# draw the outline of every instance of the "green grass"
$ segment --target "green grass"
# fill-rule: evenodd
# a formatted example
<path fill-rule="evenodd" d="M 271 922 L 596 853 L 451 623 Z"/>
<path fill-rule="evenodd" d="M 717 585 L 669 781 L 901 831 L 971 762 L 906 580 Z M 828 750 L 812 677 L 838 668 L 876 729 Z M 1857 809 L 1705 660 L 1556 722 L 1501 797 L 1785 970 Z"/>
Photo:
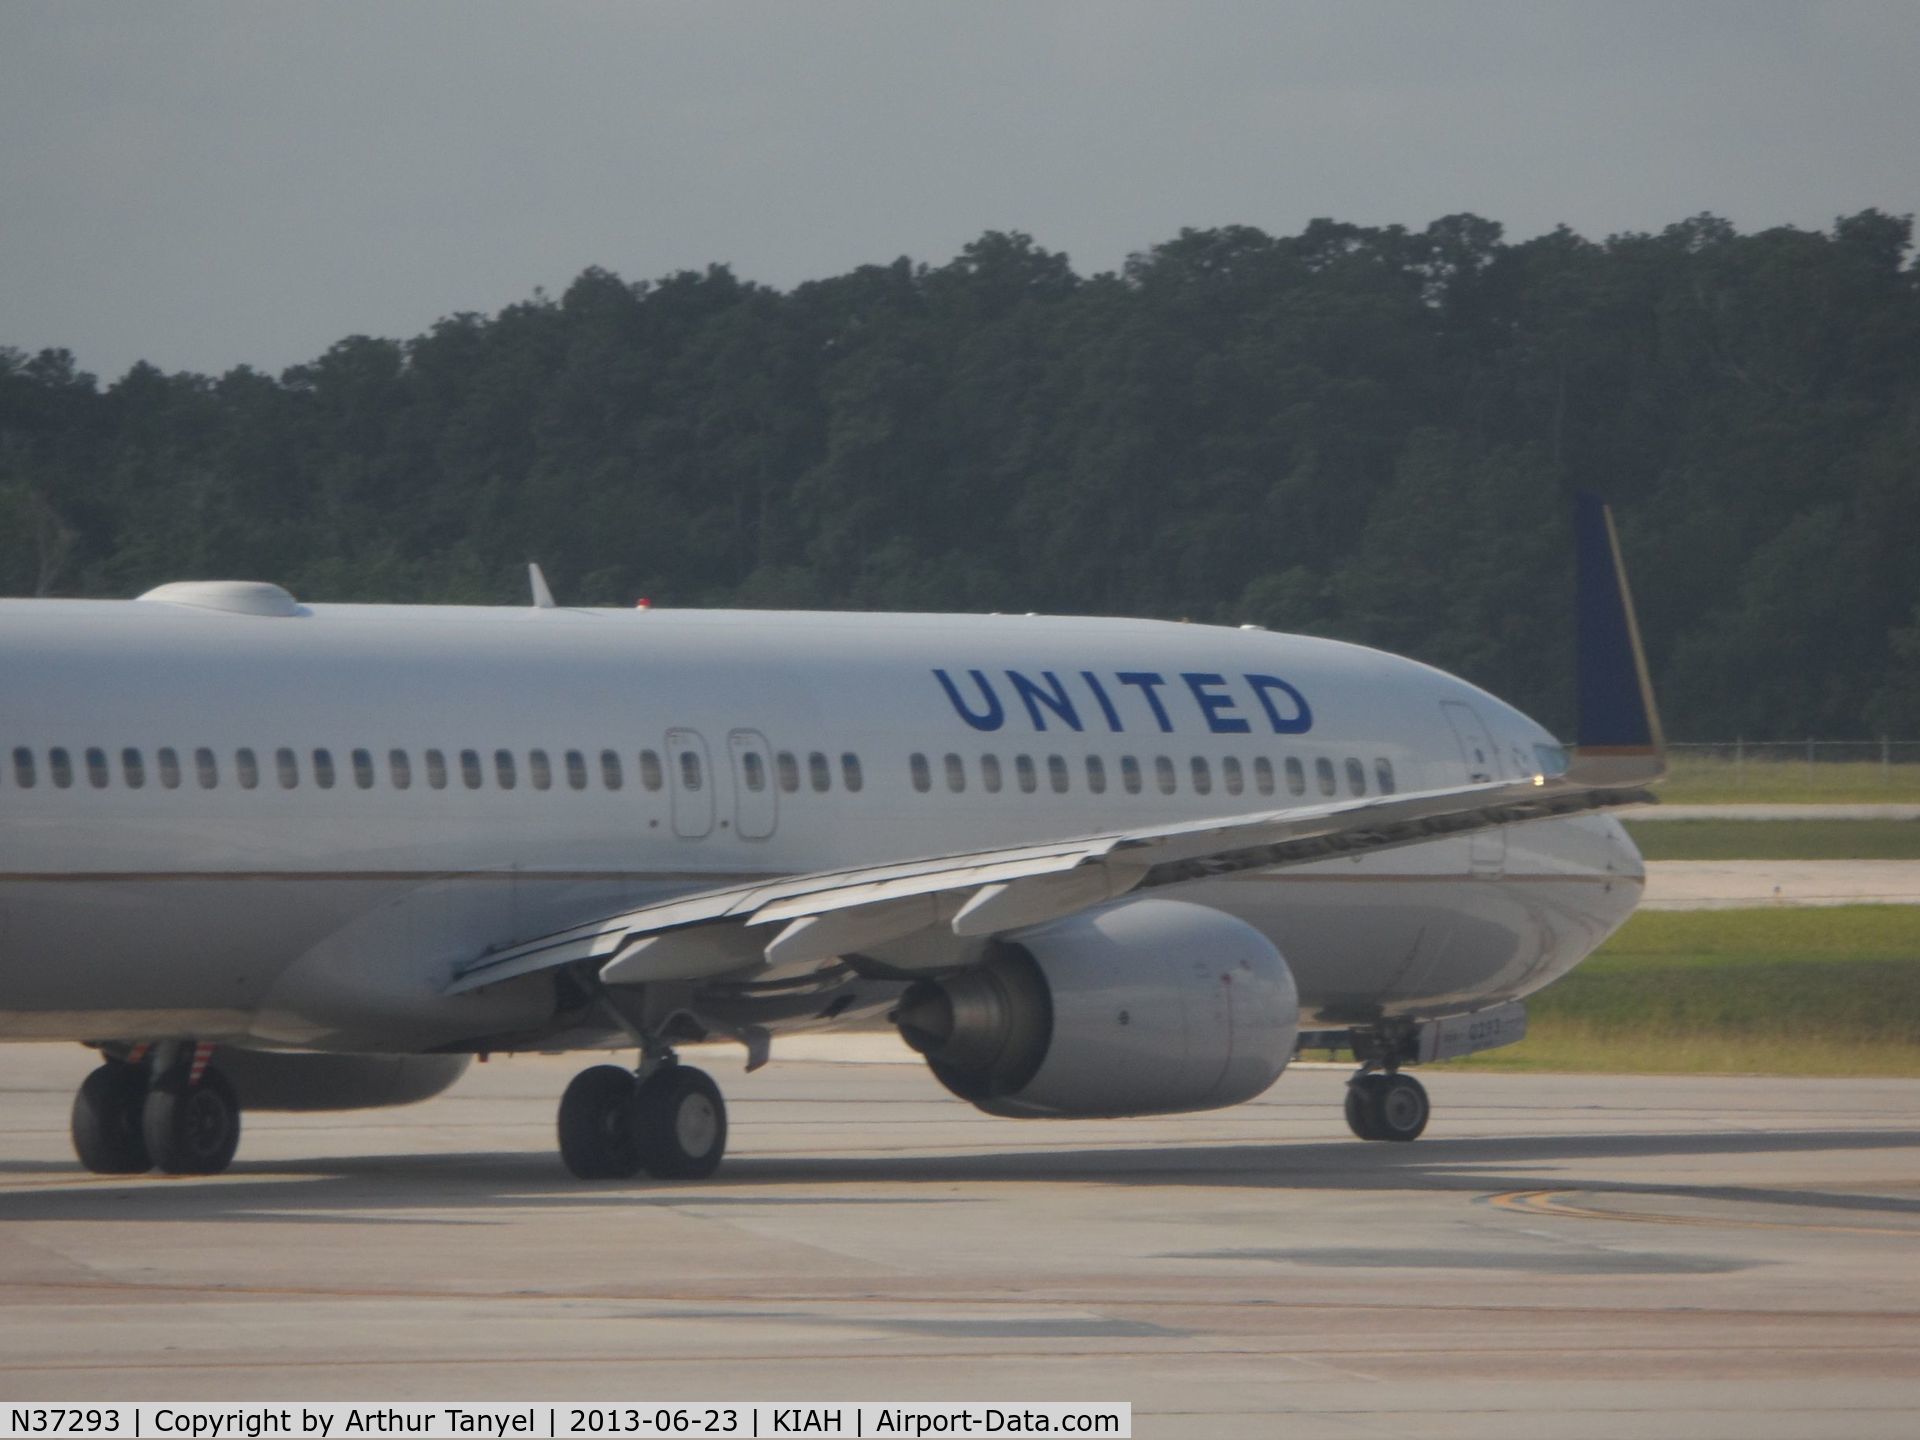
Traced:
<path fill-rule="evenodd" d="M 1920 821 L 1724 820 L 1644 821 L 1626 821 L 1626 828 L 1647 860 L 1818 859 L 1920 859 Z"/>
<path fill-rule="evenodd" d="M 1900 763 L 1884 766 L 1876 761 L 1823 761 L 1810 765 L 1802 761 L 1769 759 L 1744 761 L 1673 754 L 1669 776 L 1657 789 L 1662 801 L 1672 804 L 1769 803 L 1920 803 L 1920 764 Z"/>
<path fill-rule="evenodd" d="M 1479 1069 L 1858 1076 L 1920 1076 L 1920 906 L 1853 906 L 1827 908 L 1644 912 L 1635 916 L 1594 958 L 1529 1000 L 1529 1037 L 1517 1045 L 1452 1063 Z"/>

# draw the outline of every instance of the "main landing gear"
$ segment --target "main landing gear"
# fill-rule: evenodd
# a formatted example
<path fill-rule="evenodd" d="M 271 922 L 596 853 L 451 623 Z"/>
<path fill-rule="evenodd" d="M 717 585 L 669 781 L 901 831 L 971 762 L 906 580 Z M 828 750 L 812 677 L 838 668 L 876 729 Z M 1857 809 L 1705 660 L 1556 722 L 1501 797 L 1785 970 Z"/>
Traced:
<path fill-rule="evenodd" d="M 559 1147 L 564 1164 L 580 1179 L 625 1179 L 644 1172 L 661 1179 L 703 1179 L 715 1172 L 724 1153 L 727 1135 L 726 1108 L 716 1084 L 704 1071 L 681 1065 L 670 1052 L 645 1056 L 638 1072 L 607 1064 L 580 1072 L 565 1090 L 558 1112 Z"/>
<path fill-rule="evenodd" d="M 1348 1081 L 1345 1103 L 1346 1120 L 1354 1134 L 1361 1139 L 1406 1142 L 1414 1140 L 1423 1132 L 1430 1116 L 1430 1104 L 1424 1087 L 1414 1077 L 1394 1071 L 1383 1072 L 1364 1067 Z"/>
<path fill-rule="evenodd" d="M 230 1083 L 210 1062 L 213 1046 L 169 1044 L 148 1049 L 139 1046 L 125 1058 L 110 1058 L 88 1075 L 75 1097 L 71 1122 L 72 1141 L 79 1160 L 90 1172 L 101 1174 L 138 1174 L 154 1169 L 174 1175 L 213 1175 L 227 1169 L 240 1138 L 241 1108 Z"/>

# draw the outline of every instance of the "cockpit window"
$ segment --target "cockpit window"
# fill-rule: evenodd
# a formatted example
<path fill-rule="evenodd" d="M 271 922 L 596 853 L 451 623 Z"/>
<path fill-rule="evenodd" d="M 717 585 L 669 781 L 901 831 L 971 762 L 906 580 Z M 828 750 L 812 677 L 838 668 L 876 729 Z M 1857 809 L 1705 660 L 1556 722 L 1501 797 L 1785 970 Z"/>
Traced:
<path fill-rule="evenodd" d="M 1567 750 L 1559 744 L 1542 744 L 1536 743 L 1533 747 L 1541 775 L 1558 776 L 1568 773 L 1569 763 Z"/>

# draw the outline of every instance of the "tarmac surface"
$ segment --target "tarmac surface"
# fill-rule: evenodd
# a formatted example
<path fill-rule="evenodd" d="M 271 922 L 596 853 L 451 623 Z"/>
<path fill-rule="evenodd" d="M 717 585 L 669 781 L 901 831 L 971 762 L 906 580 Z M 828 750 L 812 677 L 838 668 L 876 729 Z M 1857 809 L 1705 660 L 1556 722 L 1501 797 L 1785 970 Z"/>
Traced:
<path fill-rule="evenodd" d="M 71 1092 L 91 1061 L 78 1047 L 0 1046 L 0 1395 L 10 1399 L 452 1399 L 1131 1400 L 1138 1436 L 1662 1437 L 1812 1440 L 1920 1434 L 1920 1082 L 1429 1074 L 1435 1120 L 1411 1146 L 1353 1141 L 1339 1115 L 1344 1070 L 1298 1067 L 1258 1102 L 1218 1113 L 1150 1120 L 1064 1123 L 992 1120 L 947 1097 L 889 1035 L 776 1044 L 774 1065 L 743 1077 L 735 1048 L 705 1057 L 732 1101 L 733 1152 L 719 1176 L 701 1183 L 575 1183 L 552 1151 L 553 1104 L 583 1057 L 496 1059 L 438 1100 L 400 1111 L 251 1117 L 235 1169 L 218 1179 L 95 1178 L 77 1172 L 65 1136 Z"/>

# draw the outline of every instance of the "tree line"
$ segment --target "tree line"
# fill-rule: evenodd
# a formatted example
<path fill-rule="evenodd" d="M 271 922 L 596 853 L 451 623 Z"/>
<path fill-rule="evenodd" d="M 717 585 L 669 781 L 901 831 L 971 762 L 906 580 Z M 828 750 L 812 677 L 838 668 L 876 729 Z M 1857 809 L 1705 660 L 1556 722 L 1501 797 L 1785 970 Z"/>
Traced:
<path fill-rule="evenodd" d="M 1712 215 L 1594 242 L 1565 229 L 1511 244 L 1493 221 L 1456 214 L 1417 230 L 1315 221 L 1291 237 L 1243 227 L 1185 231 L 1112 272 L 1085 276 L 1022 233 L 987 233 L 940 267 L 899 260 L 779 291 L 712 267 L 632 284 L 600 268 L 494 315 L 456 314 L 409 341 L 353 336 L 276 378 L 242 366 L 216 377 L 137 366 L 104 387 L 64 351 L 0 350 L 0 593 L 128 596 L 169 578 L 274 578 L 306 599 L 521 603 L 526 559 L 539 559 L 564 602 L 1127 614 L 1264 625 L 1361 641 L 1431 660 L 1571 729 L 1570 493 L 1593 488 L 1613 501 L 1669 732 L 1681 737 L 1920 734 L 1920 284 L 1910 220 L 1867 210 L 1819 230 L 1742 232 Z"/>

